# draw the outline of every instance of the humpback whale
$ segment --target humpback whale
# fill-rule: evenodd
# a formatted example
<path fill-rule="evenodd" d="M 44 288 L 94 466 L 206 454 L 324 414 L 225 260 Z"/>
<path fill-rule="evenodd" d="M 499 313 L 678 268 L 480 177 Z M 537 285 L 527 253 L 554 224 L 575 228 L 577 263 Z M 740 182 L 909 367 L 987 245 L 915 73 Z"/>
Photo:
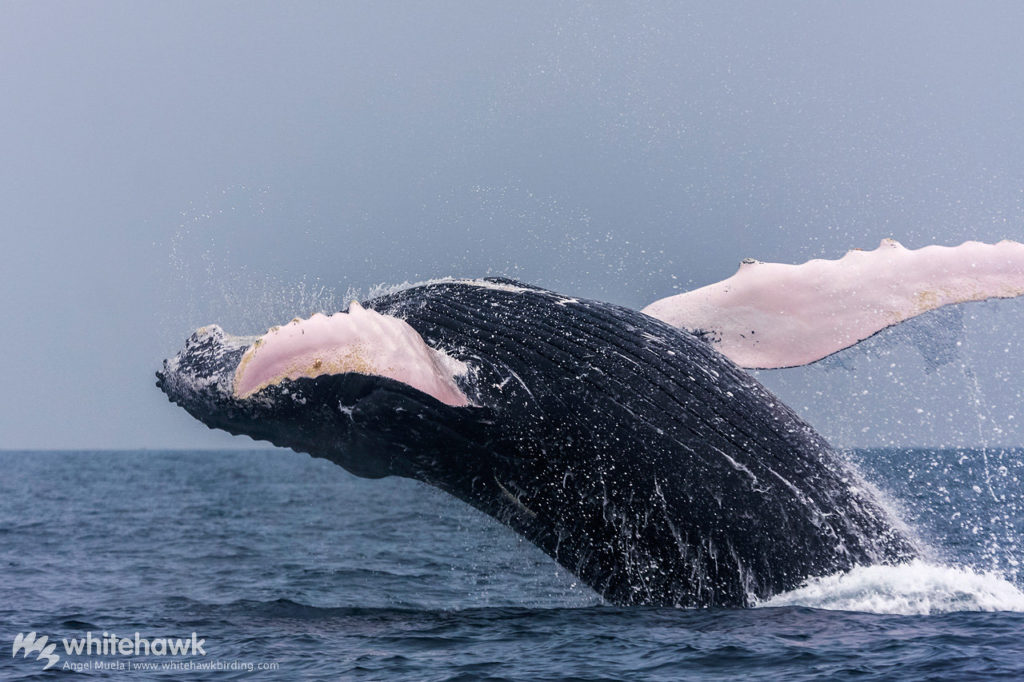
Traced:
<path fill-rule="evenodd" d="M 797 266 L 745 263 L 731 280 L 654 303 L 643 311 L 564 295 L 506 278 L 432 281 L 350 305 L 347 312 L 296 319 L 261 336 L 236 337 L 213 325 L 197 330 L 157 374 L 157 386 L 205 425 L 325 458 L 362 477 L 405 476 L 435 486 L 509 525 L 613 604 L 627 605 L 746 606 L 819 577 L 864 565 L 906 562 L 920 553 L 911 532 L 880 503 L 875 492 L 815 430 L 742 369 L 809 363 L 923 311 L 951 303 L 1024 293 L 1024 246 L 1011 242 L 908 250 L 889 240 L 875 250 Z"/>

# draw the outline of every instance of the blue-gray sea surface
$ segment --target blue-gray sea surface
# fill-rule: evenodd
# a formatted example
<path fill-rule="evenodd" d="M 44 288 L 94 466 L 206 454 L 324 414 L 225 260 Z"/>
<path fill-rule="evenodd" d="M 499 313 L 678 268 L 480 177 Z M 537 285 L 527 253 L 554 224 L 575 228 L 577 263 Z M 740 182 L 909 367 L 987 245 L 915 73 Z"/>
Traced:
<path fill-rule="evenodd" d="M 435 490 L 404 479 L 360 480 L 326 461 L 284 450 L 180 452 L 0 452 L 0 645 L 0 679 L 50 679 L 73 670 L 85 677 L 176 680 L 281 679 L 539 680 L 574 679 L 676 680 L 681 679 L 965 679 L 1024 678 L 1024 595 L 1020 576 L 1024 450 L 860 450 L 851 454 L 868 478 L 880 486 L 933 553 L 927 560 L 903 567 L 862 571 L 810 585 L 760 608 L 696 610 L 610 607 L 536 549 L 501 525 Z M 97 650 L 105 635 L 148 640 L 153 652 L 68 655 L 64 642 L 92 636 Z M 58 658 L 48 671 L 38 652 L 12 654 L 17 635 L 47 636 Z M 157 655 L 157 639 L 191 639 L 194 632 L 203 654 Z"/>

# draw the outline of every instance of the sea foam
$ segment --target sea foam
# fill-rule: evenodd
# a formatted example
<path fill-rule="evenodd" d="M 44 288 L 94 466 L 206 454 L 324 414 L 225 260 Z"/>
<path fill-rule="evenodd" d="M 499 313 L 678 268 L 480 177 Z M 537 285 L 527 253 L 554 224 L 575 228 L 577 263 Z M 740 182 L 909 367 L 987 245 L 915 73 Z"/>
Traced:
<path fill-rule="evenodd" d="M 879 565 L 855 568 L 849 572 L 813 579 L 801 587 L 758 603 L 760 607 L 803 606 L 821 609 L 865 612 L 885 614 L 924 615 L 964 611 L 1007 611 L 1024 612 L 1024 592 L 996 573 L 978 572 L 970 568 L 943 566 L 916 560 L 910 563 L 894 566 Z"/>

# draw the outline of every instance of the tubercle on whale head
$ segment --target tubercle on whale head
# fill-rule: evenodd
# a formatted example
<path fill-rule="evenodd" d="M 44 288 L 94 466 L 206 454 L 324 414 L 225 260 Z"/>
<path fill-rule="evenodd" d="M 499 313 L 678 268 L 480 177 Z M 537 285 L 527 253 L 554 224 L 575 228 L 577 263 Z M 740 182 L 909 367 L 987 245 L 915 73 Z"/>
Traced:
<path fill-rule="evenodd" d="M 211 401 L 228 398 L 233 390 L 233 376 L 229 370 L 234 368 L 244 351 L 256 341 L 256 337 L 234 336 L 226 333 L 216 324 L 198 328 L 186 341 L 183 349 L 174 356 L 163 361 L 162 369 L 157 372 L 157 386 L 175 402 L 179 403 L 189 397 Z"/>

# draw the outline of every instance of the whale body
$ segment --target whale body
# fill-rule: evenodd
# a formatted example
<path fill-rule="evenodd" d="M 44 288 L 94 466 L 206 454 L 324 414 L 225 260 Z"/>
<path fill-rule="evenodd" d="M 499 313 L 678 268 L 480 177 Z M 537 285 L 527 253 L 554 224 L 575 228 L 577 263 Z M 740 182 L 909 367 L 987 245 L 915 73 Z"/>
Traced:
<path fill-rule="evenodd" d="M 704 339 L 643 313 L 604 302 L 572 298 L 509 279 L 432 282 L 379 297 L 330 318 L 299 322 L 263 337 L 233 337 L 214 325 L 197 331 L 178 355 L 166 361 L 156 383 L 170 398 L 206 425 L 327 458 L 361 477 L 405 476 L 433 485 L 507 524 L 612 603 L 624 605 L 743 606 L 797 587 L 809 579 L 864 565 L 903 562 L 919 553 L 911 536 L 835 450 L 788 407 Z M 405 348 L 415 349 L 417 360 L 401 361 Z"/>

